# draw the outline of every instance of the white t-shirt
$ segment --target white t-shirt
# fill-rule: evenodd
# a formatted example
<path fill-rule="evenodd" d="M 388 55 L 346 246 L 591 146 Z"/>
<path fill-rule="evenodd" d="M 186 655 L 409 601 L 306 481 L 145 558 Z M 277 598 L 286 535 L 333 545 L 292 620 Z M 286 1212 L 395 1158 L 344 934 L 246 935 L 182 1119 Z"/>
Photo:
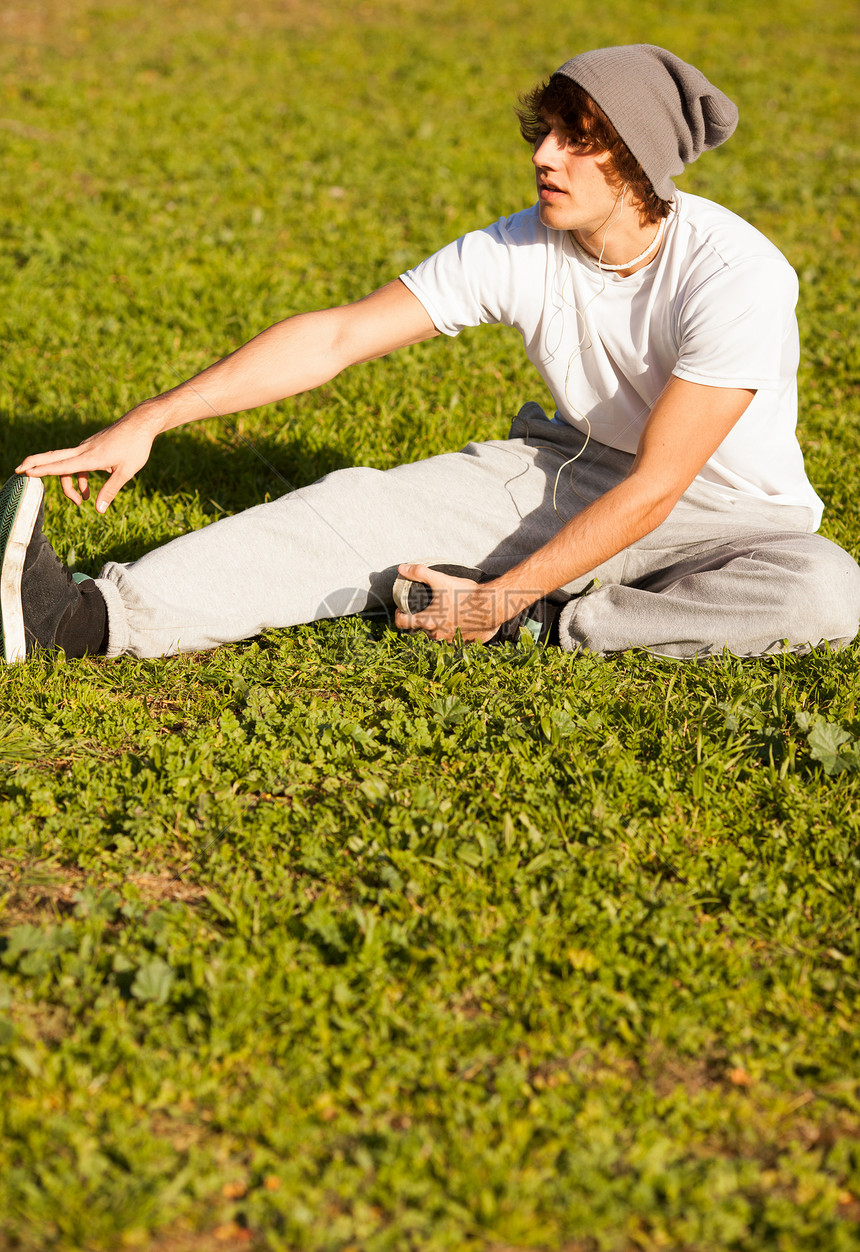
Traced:
<path fill-rule="evenodd" d="M 724 492 L 812 509 L 817 527 L 823 506 L 807 479 L 796 435 L 799 343 L 796 319 L 797 279 L 786 259 L 761 233 L 722 206 L 686 193 L 677 193 L 657 259 L 628 278 L 600 269 L 565 232 L 543 226 L 536 206 L 461 237 L 400 277 L 424 306 L 439 331 L 454 336 L 467 326 L 496 322 L 514 327 L 522 334 L 527 354 L 554 396 L 558 417 L 612 447 L 635 453 L 647 417 L 671 375 L 709 386 L 755 389 L 756 394 L 745 413 L 697 477 Z"/>

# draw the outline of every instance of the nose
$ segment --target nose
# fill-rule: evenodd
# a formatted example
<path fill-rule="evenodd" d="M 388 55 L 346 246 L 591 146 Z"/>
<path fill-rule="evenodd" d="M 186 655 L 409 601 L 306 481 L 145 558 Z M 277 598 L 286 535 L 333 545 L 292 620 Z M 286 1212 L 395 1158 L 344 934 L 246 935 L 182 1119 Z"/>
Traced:
<path fill-rule="evenodd" d="M 554 163 L 557 157 L 560 145 L 557 137 L 553 131 L 548 131 L 541 139 L 536 142 L 532 156 L 532 161 L 536 168 L 550 168 Z"/>

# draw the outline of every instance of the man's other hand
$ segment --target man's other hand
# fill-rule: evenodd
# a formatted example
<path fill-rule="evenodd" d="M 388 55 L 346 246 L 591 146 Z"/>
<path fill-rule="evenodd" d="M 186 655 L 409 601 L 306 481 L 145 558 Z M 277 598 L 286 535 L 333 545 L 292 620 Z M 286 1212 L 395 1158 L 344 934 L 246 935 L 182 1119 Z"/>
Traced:
<path fill-rule="evenodd" d="M 416 614 L 408 614 L 398 610 L 395 615 L 395 624 L 400 630 L 422 631 L 436 641 L 453 641 L 458 631 L 464 641 L 488 641 L 506 618 L 500 615 L 503 597 L 495 591 L 493 583 L 479 583 L 466 579 L 448 576 L 421 564 L 403 564 L 398 567 L 400 575 L 413 581 L 427 584 L 433 592 L 433 599 L 426 609 Z"/>
<path fill-rule="evenodd" d="M 29 456 L 14 471 L 32 477 L 59 476 L 64 494 L 78 506 L 89 497 L 89 473 L 96 471 L 106 471 L 110 475 L 98 493 L 95 508 L 103 514 L 122 488 L 147 462 L 152 444 L 159 427 L 135 409 L 112 425 L 86 438 L 77 447 L 56 450 Z"/>

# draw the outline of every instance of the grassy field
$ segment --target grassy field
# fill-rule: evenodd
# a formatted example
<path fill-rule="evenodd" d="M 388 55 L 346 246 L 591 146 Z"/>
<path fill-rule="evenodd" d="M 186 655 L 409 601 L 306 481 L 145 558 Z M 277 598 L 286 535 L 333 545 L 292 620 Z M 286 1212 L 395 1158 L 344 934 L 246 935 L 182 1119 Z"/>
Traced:
<path fill-rule="evenodd" d="M 440 646 L 358 619 L 278 632 L 216 652 L 147 662 L 38 660 L 0 673 L 0 1249 L 280 1250 L 284 1252 L 770 1252 L 860 1250 L 860 803 L 860 651 L 681 666 L 632 652 L 606 661 L 527 649 Z M 822 531 L 860 556 L 860 409 L 857 388 L 858 30 L 854 3 L 607 2 L 586 12 L 554 0 L 350 0 L 37 1 L 0 12 L 0 277 L 0 450 L 6 475 L 24 454 L 70 443 L 289 313 L 358 297 L 457 235 L 532 202 L 532 177 L 512 112 L 516 95 L 576 51 L 610 42 L 660 42 L 698 64 L 740 104 L 738 135 L 686 174 L 681 186 L 717 198 L 767 232 L 801 274 L 801 432 L 812 480 L 828 506 Z M 68 563 L 90 572 L 344 465 L 389 465 L 504 432 L 523 399 L 544 397 L 513 333 L 486 328 L 357 368 L 312 396 L 166 436 L 105 518 L 69 506 L 50 483 L 46 527 Z"/>

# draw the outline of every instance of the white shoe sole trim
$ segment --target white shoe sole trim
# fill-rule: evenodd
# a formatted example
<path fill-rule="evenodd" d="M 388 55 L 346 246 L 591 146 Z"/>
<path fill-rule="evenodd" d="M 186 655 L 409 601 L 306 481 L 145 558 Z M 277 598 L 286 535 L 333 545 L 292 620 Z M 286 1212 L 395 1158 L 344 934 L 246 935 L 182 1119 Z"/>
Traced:
<path fill-rule="evenodd" d="M 25 559 L 43 496 L 43 485 L 41 479 L 28 479 L 18 509 L 3 556 L 2 567 L 0 571 L 0 617 L 2 621 L 5 661 L 9 665 L 26 660 L 26 640 L 21 599 L 21 585 Z"/>
<path fill-rule="evenodd" d="M 413 585 L 413 581 L 402 576 L 398 576 L 393 585 L 392 596 L 395 605 L 397 609 L 404 613 L 409 614 L 408 598 L 410 589 Z"/>

